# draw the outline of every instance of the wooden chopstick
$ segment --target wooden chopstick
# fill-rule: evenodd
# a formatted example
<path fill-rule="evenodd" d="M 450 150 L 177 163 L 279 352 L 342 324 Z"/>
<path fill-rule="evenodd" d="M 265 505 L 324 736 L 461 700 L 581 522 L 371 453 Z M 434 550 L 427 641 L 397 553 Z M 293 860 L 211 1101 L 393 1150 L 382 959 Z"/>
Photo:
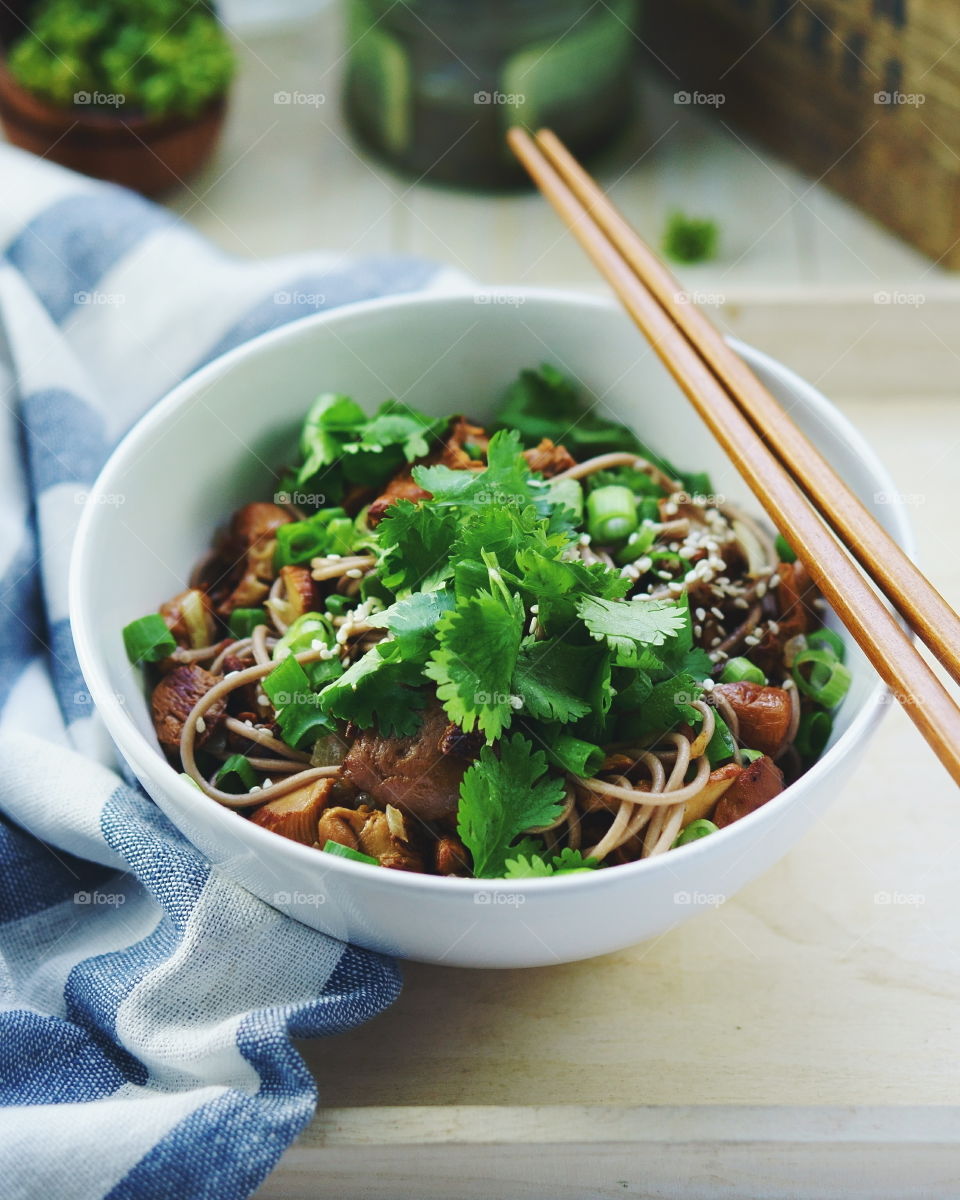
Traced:
<path fill-rule="evenodd" d="M 818 515 L 815 508 L 695 346 L 618 248 L 543 150 L 526 131 L 515 127 L 508 136 L 511 146 L 536 183 L 600 270 L 766 511 L 804 563 L 812 579 L 953 777 L 960 785 L 960 710 L 882 601 Z M 879 563 L 875 581 L 886 591 L 887 563 Z"/>
<path fill-rule="evenodd" d="M 847 550 L 858 559 L 916 633 L 931 650 L 956 682 L 960 683 L 960 618 L 817 450 L 743 360 L 731 349 L 721 334 L 697 306 L 677 301 L 686 294 L 657 255 L 644 243 L 555 134 L 545 129 L 536 135 L 538 145 L 593 218 L 719 378 L 743 412 L 841 538 Z"/>

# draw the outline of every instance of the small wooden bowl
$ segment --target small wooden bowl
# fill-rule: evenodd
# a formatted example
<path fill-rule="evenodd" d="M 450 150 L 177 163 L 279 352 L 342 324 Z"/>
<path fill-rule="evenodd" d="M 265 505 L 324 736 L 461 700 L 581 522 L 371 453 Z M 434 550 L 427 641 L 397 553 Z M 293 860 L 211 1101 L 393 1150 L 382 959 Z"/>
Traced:
<path fill-rule="evenodd" d="M 58 107 L 36 96 L 15 81 L 4 61 L 0 59 L 0 121 L 10 143 L 82 173 L 129 187 L 147 195 L 156 195 L 184 181 L 208 160 L 220 136 L 226 108 L 226 95 L 219 96 L 194 117 L 152 118 L 118 108 L 115 113 L 92 107 Z"/>

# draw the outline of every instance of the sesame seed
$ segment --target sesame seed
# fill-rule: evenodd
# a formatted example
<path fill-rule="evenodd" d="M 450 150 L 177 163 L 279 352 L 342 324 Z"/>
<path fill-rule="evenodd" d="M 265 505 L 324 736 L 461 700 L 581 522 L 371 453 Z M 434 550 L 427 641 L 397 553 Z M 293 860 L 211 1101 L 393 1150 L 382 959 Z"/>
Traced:
<path fill-rule="evenodd" d="M 775 621 L 771 620 L 768 627 L 771 633 L 775 635 L 779 633 L 779 624 Z"/>
<path fill-rule="evenodd" d="M 776 589 L 780 585 L 781 581 L 781 577 L 777 574 L 773 574 L 770 578 L 769 583 L 769 587 L 772 589 Z"/>
<path fill-rule="evenodd" d="M 196 730 L 199 734 L 205 732 L 206 728 L 206 724 L 202 716 L 196 719 L 195 726 Z"/>
<path fill-rule="evenodd" d="M 267 778 L 263 780 L 262 788 L 266 788 L 272 786 L 273 780 Z"/>
<path fill-rule="evenodd" d="M 357 567 L 346 570 L 345 574 L 348 578 L 359 579 L 363 577 L 363 571 Z"/>
<path fill-rule="evenodd" d="M 724 615 L 721 609 L 716 606 L 712 606 L 710 610 L 713 616 L 717 618 L 717 620 L 721 621 L 724 619 Z"/>
<path fill-rule="evenodd" d="M 259 793 L 262 789 L 260 784 L 254 784 L 249 790 L 249 794 Z"/>
<path fill-rule="evenodd" d="M 758 599 L 762 599 L 766 595 L 767 589 L 767 583 L 764 581 L 760 581 L 756 587 L 756 595 Z"/>
<path fill-rule="evenodd" d="M 264 707 L 269 707 L 270 702 L 267 696 L 263 695 L 259 695 L 257 698 L 257 702 L 259 706 Z"/>
<path fill-rule="evenodd" d="M 708 677 L 701 681 L 701 686 L 705 692 L 711 692 L 714 688 L 715 682 L 712 678 Z"/>

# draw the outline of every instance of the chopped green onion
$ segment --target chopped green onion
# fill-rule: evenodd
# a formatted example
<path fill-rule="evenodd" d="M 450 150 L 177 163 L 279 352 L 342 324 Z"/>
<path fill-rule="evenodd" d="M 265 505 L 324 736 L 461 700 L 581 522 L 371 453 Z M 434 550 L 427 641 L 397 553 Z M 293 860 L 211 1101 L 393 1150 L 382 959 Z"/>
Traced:
<path fill-rule="evenodd" d="M 312 694 L 310 683 L 302 665 L 292 655 L 284 659 L 261 681 L 261 685 L 275 708 L 279 710 L 299 701 Z"/>
<path fill-rule="evenodd" d="M 591 777 L 598 772 L 605 758 L 605 753 L 599 746 L 562 732 L 547 750 L 548 756 L 563 769 L 579 777 Z"/>
<path fill-rule="evenodd" d="M 619 565 L 626 565 L 645 555 L 656 539 L 658 533 L 651 522 L 645 522 L 640 529 L 631 534 L 624 545 L 617 552 L 614 557 Z"/>
<path fill-rule="evenodd" d="M 343 615 L 348 608 L 358 604 L 357 597 L 342 595 L 338 593 L 333 593 L 328 596 L 324 602 L 325 608 L 328 613 L 335 616 Z"/>
<path fill-rule="evenodd" d="M 686 560 L 682 559 L 677 553 L 670 551 L 656 551 L 649 554 L 653 571 L 664 570 L 670 571 L 681 568 L 685 569 L 687 565 Z"/>
<path fill-rule="evenodd" d="M 764 757 L 764 755 L 762 751 L 745 748 L 741 748 L 740 753 L 741 759 L 749 765 L 758 759 Z"/>
<path fill-rule="evenodd" d="M 729 728 L 719 712 L 714 713 L 715 724 L 714 731 L 706 751 L 711 766 L 716 766 L 733 758 L 736 750 L 736 744 Z"/>
<path fill-rule="evenodd" d="M 842 701 L 848 690 L 851 682 L 851 673 L 830 651 L 808 649 L 795 658 L 792 668 L 792 675 L 799 689 L 825 708 L 833 709 Z"/>
<path fill-rule="evenodd" d="M 321 557 L 333 553 L 344 555 L 351 553 L 357 535 L 353 520 L 347 516 L 343 508 L 329 508 L 316 513 L 302 521 L 281 525 L 276 532 L 277 543 L 274 558 L 276 567 L 307 563 L 315 557 Z"/>
<path fill-rule="evenodd" d="M 831 629 L 823 627 L 805 635 L 809 648 L 831 652 L 841 662 L 845 661 L 846 646 L 840 636 Z"/>
<path fill-rule="evenodd" d="M 708 819 L 699 819 L 690 823 L 676 838 L 671 848 L 675 848 L 700 839 L 718 831 L 718 826 Z"/>
<path fill-rule="evenodd" d="M 325 646 L 329 648 L 336 644 L 336 631 L 326 615 L 316 612 L 307 612 L 295 619 L 289 626 L 273 649 L 272 655 L 274 662 L 280 662 L 292 655 Z"/>
<path fill-rule="evenodd" d="M 226 759 L 214 777 L 214 784 L 226 791 L 241 793 L 249 792 L 258 782 L 258 778 L 248 759 L 244 755 L 234 754 Z"/>
<path fill-rule="evenodd" d="M 631 489 L 621 486 L 612 485 L 599 488 L 591 492 L 587 499 L 587 531 L 593 541 L 603 545 L 621 541 L 628 537 L 638 526 L 637 504 Z"/>
<path fill-rule="evenodd" d="M 777 535 L 775 542 L 775 547 L 780 561 L 791 563 L 795 562 L 797 557 L 790 545 L 782 535 Z"/>
<path fill-rule="evenodd" d="M 333 722 L 320 710 L 319 697 L 311 680 L 304 668 L 292 654 L 280 662 L 262 681 L 261 685 L 275 708 L 282 737 L 286 744 L 296 749 L 309 749 L 318 737 L 333 730 Z M 337 665 L 338 672 L 342 669 Z"/>
<path fill-rule="evenodd" d="M 472 461 L 482 461 L 485 456 L 485 450 L 480 446 L 475 443 L 467 441 L 463 444 L 463 448 Z"/>
<path fill-rule="evenodd" d="M 130 662 L 136 665 L 146 662 L 154 662 L 167 657 L 176 649 L 177 643 L 162 616 L 158 614 L 150 614 L 133 621 L 123 628 L 122 635 L 125 649 Z"/>
<path fill-rule="evenodd" d="M 801 718 L 794 744 L 802 757 L 807 758 L 818 758 L 825 748 L 832 731 L 833 723 L 829 714 L 821 710 L 816 710 L 805 714 Z"/>
<path fill-rule="evenodd" d="M 720 677 L 720 683 L 752 682 L 763 685 L 767 683 L 766 677 L 759 667 L 752 663 L 746 657 L 736 657 L 728 661 Z"/>
<path fill-rule="evenodd" d="M 638 509 L 638 516 L 641 521 L 649 521 L 655 523 L 660 523 L 660 509 L 658 501 L 652 498 L 644 498 L 640 503 Z"/>
<path fill-rule="evenodd" d="M 228 630 L 233 637 L 239 640 L 250 636 L 255 628 L 259 625 L 268 623 L 267 613 L 261 608 L 238 608 L 233 610 L 228 620 Z"/>
<path fill-rule="evenodd" d="M 377 866 L 380 865 L 378 859 L 343 845 L 332 840 L 327 840 L 322 848 L 324 852 L 340 857 Z"/>

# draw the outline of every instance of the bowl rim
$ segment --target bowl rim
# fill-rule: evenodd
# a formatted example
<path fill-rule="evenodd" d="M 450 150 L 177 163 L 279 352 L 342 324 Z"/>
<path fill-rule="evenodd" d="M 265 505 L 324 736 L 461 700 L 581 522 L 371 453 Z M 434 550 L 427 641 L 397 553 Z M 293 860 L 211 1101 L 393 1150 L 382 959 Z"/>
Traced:
<path fill-rule="evenodd" d="M 106 667 L 100 663 L 84 598 L 92 566 L 85 551 L 98 520 L 109 519 L 110 507 L 96 502 L 98 496 L 116 491 L 112 481 L 130 453 L 198 393 L 268 347 L 299 339 L 316 326 L 335 325 L 394 310 L 432 307 L 506 293 L 543 305 L 623 313 L 615 298 L 568 289 L 485 286 L 379 297 L 308 315 L 257 335 L 194 371 L 146 411 L 120 439 L 92 485 L 77 530 L 69 568 L 69 617 L 80 666 L 98 714 L 123 757 L 133 766 L 136 774 L 153 780 L 160 789 L 178 792 L 184 801 L 204 803 L 210 822 L 256 846 L 276 846 L 277 835 L 256 825 L 202 793 L 175 770 L 139 730 L 113 691 Z M 804 775 L 761 808 L 707 838 L 699 839 L 659 857 L 590 873 L 531 879 L 475 879 L 381 870 L 334 855 L 318 859 L 316 849 L 285 838 L 285 852 L 323 872 L 406 892 L 435 892 L 451 895 L 505 890 L 530 894 L 627 885 L 641 873 L 646 877 L 672 870 L 680 851 L 686 864 L 768 823 L 773 824 L 784 809 L 801 798 L 872 733 L 885 714 L 888 689 L 878 676 L 846 731 Z M 914 533 L 902 500 L 886 467 L 849 419 L 811 384 L 776 359 L 738 339 L 727 337 L 728 344 L 750 364 L 766 368 L 797 393 L 812 410 L 849 445 L 882 489 L 895 498 L 890 513 L 894 539 L 912 556 L 915 549 Z"/>

